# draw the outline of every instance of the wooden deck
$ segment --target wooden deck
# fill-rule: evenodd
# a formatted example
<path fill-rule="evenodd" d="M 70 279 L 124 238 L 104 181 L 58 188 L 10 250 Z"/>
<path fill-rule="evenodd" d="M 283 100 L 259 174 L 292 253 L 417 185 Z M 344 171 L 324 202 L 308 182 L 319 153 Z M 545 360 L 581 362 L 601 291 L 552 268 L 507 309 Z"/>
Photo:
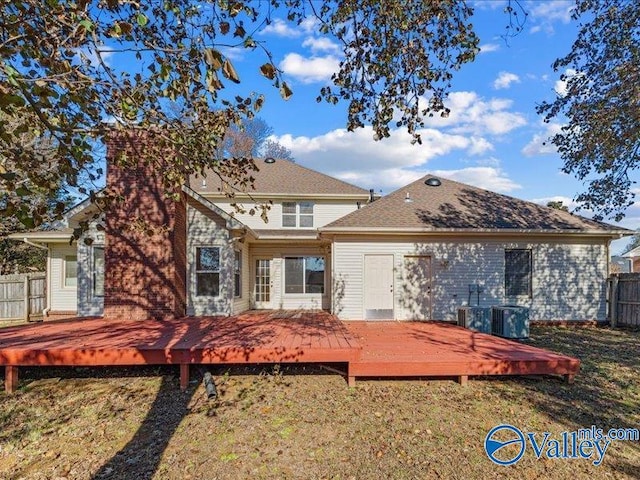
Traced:
<path fill-rule="evenodd" d="M 342 322 L 326 312 L 294 311 L 272 311 L 268 312 L 248 312 L 232 317 L 192 317 L 166 321 L 118 321 L 98 319 L 78 319 L 12 327 L 0 329 L 0 365 L 5 366 L 5 389 L 12 392 L 17 386 L 19 366 L 84 366 L 176 364 L 181 365 L 181 386 L 186 389 L 190 364 L 345 363 L 350 386 L 356 377 L 455 376 L 461 381 L 472 375 L 494 375 L 559 374 L 571 379 L 579 370 L 579 360 L 492 336 L 474 333 L 460 327 L 434 322 Z"/>
<path fill-rule="evenodd" d="M 350 365 L 348 374 L 357 377 L 450 376 L 457 377 L 464 382 L 468 376 L 489 375 L 512 375 L 549 374 L 564 375 L 570 382 L 579 370 L 580 360 L 518 342 L 472 331 L 458 326 L 440 322 L 345 322 L 349 330 L 362 346 L 362 353 L 359 359 Z"/>

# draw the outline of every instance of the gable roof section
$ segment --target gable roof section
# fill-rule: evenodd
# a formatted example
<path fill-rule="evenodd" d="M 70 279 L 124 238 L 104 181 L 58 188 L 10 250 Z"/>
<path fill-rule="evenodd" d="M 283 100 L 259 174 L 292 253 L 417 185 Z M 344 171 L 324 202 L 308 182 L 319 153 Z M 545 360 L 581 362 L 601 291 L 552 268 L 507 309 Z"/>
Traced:
<path fill-rule="evenodd" d="M 321 228 L 323 232 L 365 231 L 408 232 L 467 231 L 486 232 L 525 232 L 564 233 L 568 232 L 581 233 L 599 233 L 607 235 L 621 235 L 633 233 L 628 230 L 522 200 L 431 175 L 427 175 L 418 180 Z M 430 178 L 437 178 L 441 182 L 440 186 L 427 186 L 424 181 Z"/>
<path fill-rule="evenodd" d="M 368 200 L 369 191 L 288 160 L 277 160 L 272 163 L 267 163 L 262 159 L 254 159 L 258 170 L 249 174 L 255 178 L 255 190 L 250 190 L 245 193 L 252 195 L 294 196 L 298 195 L 303 196 L 321 196 L 356 197 Z M 191 188 L 202 195 L 222 195 L 222 182 L 212 171 L 203 181 L 203 177 L 191 176 Z"/>
<path fill-rule="evenodd" d="M 232 216 L 210 201 L 187 186 L 182 187 L 183 192 L 193 199 L 197 201 L 220 217 L 225 221 L 226 228 L 230 230 L 245 230 L 255 235 L 251 229 L 243 223 Z"/>

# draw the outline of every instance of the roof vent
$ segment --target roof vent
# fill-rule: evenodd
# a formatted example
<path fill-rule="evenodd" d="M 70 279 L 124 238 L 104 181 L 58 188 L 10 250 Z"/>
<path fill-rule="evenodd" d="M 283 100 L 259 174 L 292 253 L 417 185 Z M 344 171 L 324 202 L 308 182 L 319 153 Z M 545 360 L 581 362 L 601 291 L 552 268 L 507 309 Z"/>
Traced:
<path fill-rule="evenodd" d="M 272 164 L 276 162 L 276 160 L 275 159 L 271 157 L 268 157 L 264 159 L 264 163 L 268 164 Z"/>
<path fill-rule="evenodd" d="M 433 177 L 429 177 L 431 178 L 426 179 L 424 183 L 428 186 L 435 187 L 437 187 L 441 185 L 441 181 L 437 178 Z"/>
<path fill-rule="evenodd" d="M 406 203 L 412 203 L 413 201 L 413 199 L 411 197 L 409 192 L 406 192 L 405 198 L 404 201 Z"/>

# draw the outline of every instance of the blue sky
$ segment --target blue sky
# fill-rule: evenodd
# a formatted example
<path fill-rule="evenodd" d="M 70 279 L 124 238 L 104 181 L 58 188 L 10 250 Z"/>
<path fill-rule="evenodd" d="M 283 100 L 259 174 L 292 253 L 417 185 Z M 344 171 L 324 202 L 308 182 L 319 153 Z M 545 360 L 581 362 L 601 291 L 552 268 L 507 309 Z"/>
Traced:
<path fill-rule="evenodd" d="M 572 1 L 557 0 L 521 2 L 529 14 L 522 33 L 506 41 L 501 37 L 506 31 L 508 17 L 503 11 L 507 1 L 474 1 L 476 12 L 472 20 L 480 39 L 481 52 L 473 63 L 465 65 L 455 76 L 448 103 L 451 113 L 447 119 L 434 118 L 422 133 L 423 144 L 411 146 L 409 135 L 403 131 L 394 131 L 390 138 L 375 142 L 370 127 L 352 133 L 346 132 L 346 106 L 315 102 L 320 88 L 328 83 L 341 57 L 341 48 L 329 38 L 318 33 L 316 24 L 307 20 L 299 26 L 277 19 L 256 35 L 264 41 L 294 92 L 291 100 L 283 101 L 267 79 L 256 73 L 264 58 L 241 48 L 224 50 L 240 75 L 242 92 L 256 91 L 265 94 L 266 103 L 259 115 L 274 129 L 275 139 L 290 149 L 299 163 L 358 185 L 387 193 L 429 173 L 433 173 L 509 195 L 542 203 L 552 200 L 563 200 L 572 210 L 576 206 L 572 199 L 584 188 L 580 181 L 559 171 L 563 163 L 553 148 L 543 142 L 561 126 L 557 123 L 545 124 L 535 111 L 536 104 L 562 93 L 561 72 L 554 72 L 551 67 L 554 60 L 568 52 L 577 33 L 577 23 L 571 20 Z M 628 208 L 627 217 L 619 224 L 632 229 L 640 228 L 640 204 Z M 614 244 L 614 253 L 628 242 L 623 240 Z"/>

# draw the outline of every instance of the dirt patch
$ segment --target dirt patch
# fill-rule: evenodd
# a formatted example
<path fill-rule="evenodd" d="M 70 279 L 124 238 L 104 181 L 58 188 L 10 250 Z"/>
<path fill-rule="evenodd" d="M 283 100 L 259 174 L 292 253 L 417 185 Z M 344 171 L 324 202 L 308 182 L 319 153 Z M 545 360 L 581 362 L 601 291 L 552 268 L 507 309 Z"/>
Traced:
<path fill-rule="evenodd" d="M 472 479 L 497 478 L 638 478 L 640 474 L 640 442 L 613 442 L 600 467 L 586 460 L 537 460 L 530 450 L 512 467 L 499 467 L 488 460 L 482 445 L 489 429 L 506 422 L 526 431 L 559 433 L 589 426 L 640 428 L 640 332 L 595 328 L 536 328 L 529 343 L 581 358 L 583 369 L 572 386 L 552 377 L 474 379 L 464 388 L 450 381 L 359 381 L 355 388 L 348 388 L 343 378 L 319 367 L 212 368 L 219 394 L 216 400 L 207 400 L 199 373 L 193 368 L 191 386 L 185 394 L 178 389 L 178 371 L 174 367 L 122 369 L 34 369 L 21 371 L 20 391 L 11 397 L 0 393 L 0 478 L 12 478 L 233 479 L 240 478 L 371 479 L 449 478 Z"/>

